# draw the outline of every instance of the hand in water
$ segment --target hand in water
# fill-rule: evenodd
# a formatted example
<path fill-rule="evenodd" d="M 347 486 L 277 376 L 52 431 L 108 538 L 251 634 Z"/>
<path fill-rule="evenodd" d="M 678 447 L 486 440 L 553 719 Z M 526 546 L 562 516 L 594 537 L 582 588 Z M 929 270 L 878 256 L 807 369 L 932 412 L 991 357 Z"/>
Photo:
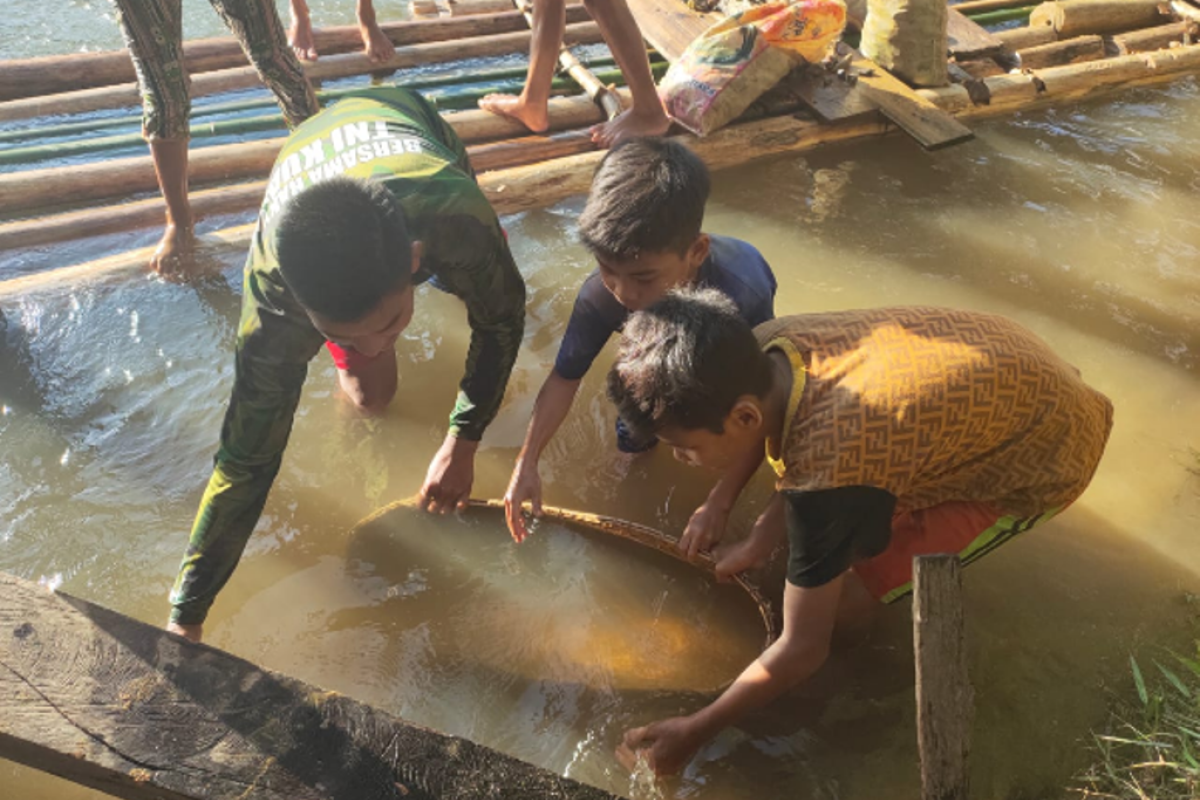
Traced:
<path fill-rule="evenodd" d="M 194 643 L 201 643 L 203 628 L 202 624 L 182 624 L 172 621 L 166 626 L 166 630 L 182 637 Z"/>
<path fill-rule="evenodd" d="M 708 551 L 721 540 L 724 534 L 730 511 L 705 503 L 693 513 L 678 544 L 679 550 L 685 554 L 689 560 L 695 559 L 698 554 Z"/>
<path fill-rule="evenodd" d="M 636 767 L 638 756 L 643 753 L 649 766 L 657 775 L 670 775 L 678 773 L 691 759 L 704 742 L 690 717 L 675 717 L 626 732 L 622 744 L 617 747 L 616 756 L 623 765 L 632 772 Z"/>
<path fill-rule="evenodd" d="M 474 456 L 479 443 L 448 435 L 431 462 L 424 484 L 419 492 L 418 505 L 422 510 L 443 514 L 465 508 L 472 488 L 474 472 Z"/>
<path fill-rule="evenodd" d="M 536 465 L 528 468 L 519 462 L 512 476 L 504 498 L 506 518 L 509 530 L 515 542 L 519 544 L 527 538 L 531 531 L 524 514 L 524 502 L 529 501 L 533 518 L 541 517 L 542 511 L 541 499 L 542 489 L 540 477 Z"/>
<path fill-rule="evenodd" d="M 164 278 L 175 279 L 187 277 L 196 271 L 197 263 L 196 255 L 197 241 L 191 226 L 182 226 L 170 223 L 165 226 L 163 235 L 150 261 L 150 267 Z"/>

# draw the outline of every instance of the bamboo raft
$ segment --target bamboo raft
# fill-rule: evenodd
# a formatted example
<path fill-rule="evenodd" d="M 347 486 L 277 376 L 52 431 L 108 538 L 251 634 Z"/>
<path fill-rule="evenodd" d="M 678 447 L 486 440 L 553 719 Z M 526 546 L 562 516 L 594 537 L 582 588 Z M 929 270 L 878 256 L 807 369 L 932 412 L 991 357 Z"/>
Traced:
<path fill-rule="evenodd" d="M 1198 30 L 1187 0 L 1061 0 L 1030 8 L 1024 0 L 970 0 L 951 9 L 951 85 L 915 91 L 864 61 L 868 75 L 849 87 L 815 66 L 796 73 L 750 108 L 737 122 L 705 138 L 681 137 L 715 170 L 833 143 L 884 135 L 901 128 L 929 148 L 962 139 L 962 122 L 1095 96 L 1119 88 L 1164 82 L 1200 72 Z M 149 156 L 141 155 L 44 168 L 35 164 L 0 176 L 0 253 L 160 225 L 164 212 Z M 608 91 L 607 112 L 583 94 L 556 97 L 550 104 L 550 133 L 533 137 L 517 123 L 474 109 L 444 111 L 444 116 L 467 145 L 482 187 L 500 215 L 543 207 L 588 190 L 592 173 L 603 154 L 593 148 L 587 128 L 612 114 L 624 91 Z M 122 53 L 72 55 L 69 63 L 47 59 L 0 63 L 0 99 L 0 143 L 0 158 L 21 129 L 35 135 L 60 128 L 79 133 L 104 127 L 104 120 L 68 121 L 48 128 L 39 118 L 125 108 L 134 113 L 138 100 Z M 337 51 L 353 47 L 352 30 L 327 30 L 317 42 L 331 53 L 305 68 L 315 82 L 473 57 L 525 53 L 529 45 L 528 21 L 519 9 L 497 11 L 493 0 L 457 0 L 453 16 L 384 25 L 398 49 L 387 65 L 371 64 L 362 53 Z M 192 148 L 189 174 L 195 216 L 248 213 L 259 204 L 281 137 Z M 0 267 L 0 302 L 25 294 L 144 270 L 152 249 L 144 248 L 6 280 Z M 196 97 L 256 85 L 257 77 L 227 40 L 201 40 L 185 48 Z M 632 0 L 631 6 L 649 43 L 670 60 L 677 57 L 684 37 L 713 21 L 713 16 L 691 12 L 677 0 Z M 580 4 L 568 6 L 567 46 L 600 41 L 599 31 Z M 205 235 L 214 252 L 246 247 L 254 225 L 242 224 Z M 1028 19 L 1027 25 L 990 33 L 978 24 L 997 17 Z M 240 105 L 268 109 L 269 99 Z M 597 79 L 591 90 L 609 88 Z M 266 117 L 253 124 L 269 129 Z"/>

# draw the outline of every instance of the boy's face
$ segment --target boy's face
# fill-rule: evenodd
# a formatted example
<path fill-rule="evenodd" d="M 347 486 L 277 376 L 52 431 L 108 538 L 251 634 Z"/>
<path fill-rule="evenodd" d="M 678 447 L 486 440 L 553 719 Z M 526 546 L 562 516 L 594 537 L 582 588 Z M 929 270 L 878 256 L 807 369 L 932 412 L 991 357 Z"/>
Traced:
<path fill-rule="evenodd" d="M 690 283 L 708 255 L 710 242 L 707 234 L 701 234 L 683 254 L 672 251 L 660 251 L 644 253 L 637 258 L 626 262 L 606 262 L 598 259 L 600 277 L 605 286 L 624 307 L 632 312 L 643 310 L 658 301 L 670 290 Z"/>
<path fill-rule="evenodd" d="M 748 396 L 739 400 L 724 421 L 722 433 L 716 433 L 705 428 L 689 429 L 676 426 L 666 426 L 658 432 L 659 439 L 672 448 L 676 459 L 690 466 L 696 466 L 722 472 L 749 456 L 752 450 L 764 448 L 764 434 L 763 417 L 760 402 L 757 398 Z"/>
<path fill-rule="evenodd" d="M 375 306 L 359 319 L 351 322 L 339 322 L 331 320 L 314 311 L 305 309 L 316 330 L 329 341 L 341 347 L 354 350 L 368 357 L 374 357 L 391 347 L 412 321 L 414 306 L 414 287 L 410 284 L 406 288 L 384 295 Z M 411 261 L 412 274 L 419 269 L 422 246 L 419 241 L 413 243 Z"/>

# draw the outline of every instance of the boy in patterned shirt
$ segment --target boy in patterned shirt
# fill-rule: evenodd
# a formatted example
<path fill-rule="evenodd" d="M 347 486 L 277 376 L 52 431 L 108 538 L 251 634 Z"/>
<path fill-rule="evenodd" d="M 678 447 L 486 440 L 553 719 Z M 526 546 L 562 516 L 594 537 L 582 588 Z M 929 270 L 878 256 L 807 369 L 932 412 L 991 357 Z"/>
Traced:
<path fill-rule="evenodd" d="M 168 629 L 197 641 L 211 602 L 232 573 L 255 526 L 279 468 L 310 361 L 324 345 L 333 357 L 342 391 L 365 413 L 382 412 L 397 389 L 396 340 L 412 319 L 415 285 L 426 282 L 463 300 L 471 332 L 467 361 L 445 440 L 432 461 L 419 495 L 422 508 L 443 513 L 465 505 L 473 480 L 474 455 L 482 434 L 498 411 L 523 333 L 525 290 L 495 212 L 477 185 L 462 142 L 429 104 L 415 93 L 392 87 L 342 101 L 306 121 L 289 136 L 272 170 L 245 270 L 242 314 L 237 343 L 235 381 L 212 472 L 171 597 L 173 608 Z"/>
<path fill-rule="evenodd" d="M 762 563 L 785 538 L 789 548 L 782 634 L 715 702 L 698 712 L 629 731 L 618 754 L 626 761 L 643 748 L 657 773 L 677 772 L 702 744 L 724 728 L 812 675 L 825 661 L 835 627 L 862 621 L 870 612 L 909 593 L 914 555 L 953 552 L 969 563 L 1067 507 L 1083 493 L 1100 461 L 1111 426 L 1112 404 L 1035 335 L 1002 316 L 931 307 L 869 309 L 783 317 L 750 329 L 722 295 L 706 291 L 676 293 L 629 320 L 619 357 L 609 376 L 609 393 L 628 425 L 658 435 L 684 462 L 724 471 L 766 457 L 778 476 L 777 491 L 748 538 L 719 554 L 717 572 L 722 578 Z"/>

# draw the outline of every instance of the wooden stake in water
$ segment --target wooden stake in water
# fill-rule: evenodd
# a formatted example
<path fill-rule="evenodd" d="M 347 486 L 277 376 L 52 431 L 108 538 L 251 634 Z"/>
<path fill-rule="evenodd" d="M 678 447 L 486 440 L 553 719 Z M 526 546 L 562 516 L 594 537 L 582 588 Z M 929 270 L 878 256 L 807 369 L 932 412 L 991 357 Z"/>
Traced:
<path fill-rule="evenodd" d="M 913 612 L 918 741 L 921 761 L 922 800 L 965 800 L 968 796 L 968 760 L 974 709 L 973 689 L 968 676 L 962 602 L 961 564 L 957 556 L 940 554 L 914 557 Z"/>

